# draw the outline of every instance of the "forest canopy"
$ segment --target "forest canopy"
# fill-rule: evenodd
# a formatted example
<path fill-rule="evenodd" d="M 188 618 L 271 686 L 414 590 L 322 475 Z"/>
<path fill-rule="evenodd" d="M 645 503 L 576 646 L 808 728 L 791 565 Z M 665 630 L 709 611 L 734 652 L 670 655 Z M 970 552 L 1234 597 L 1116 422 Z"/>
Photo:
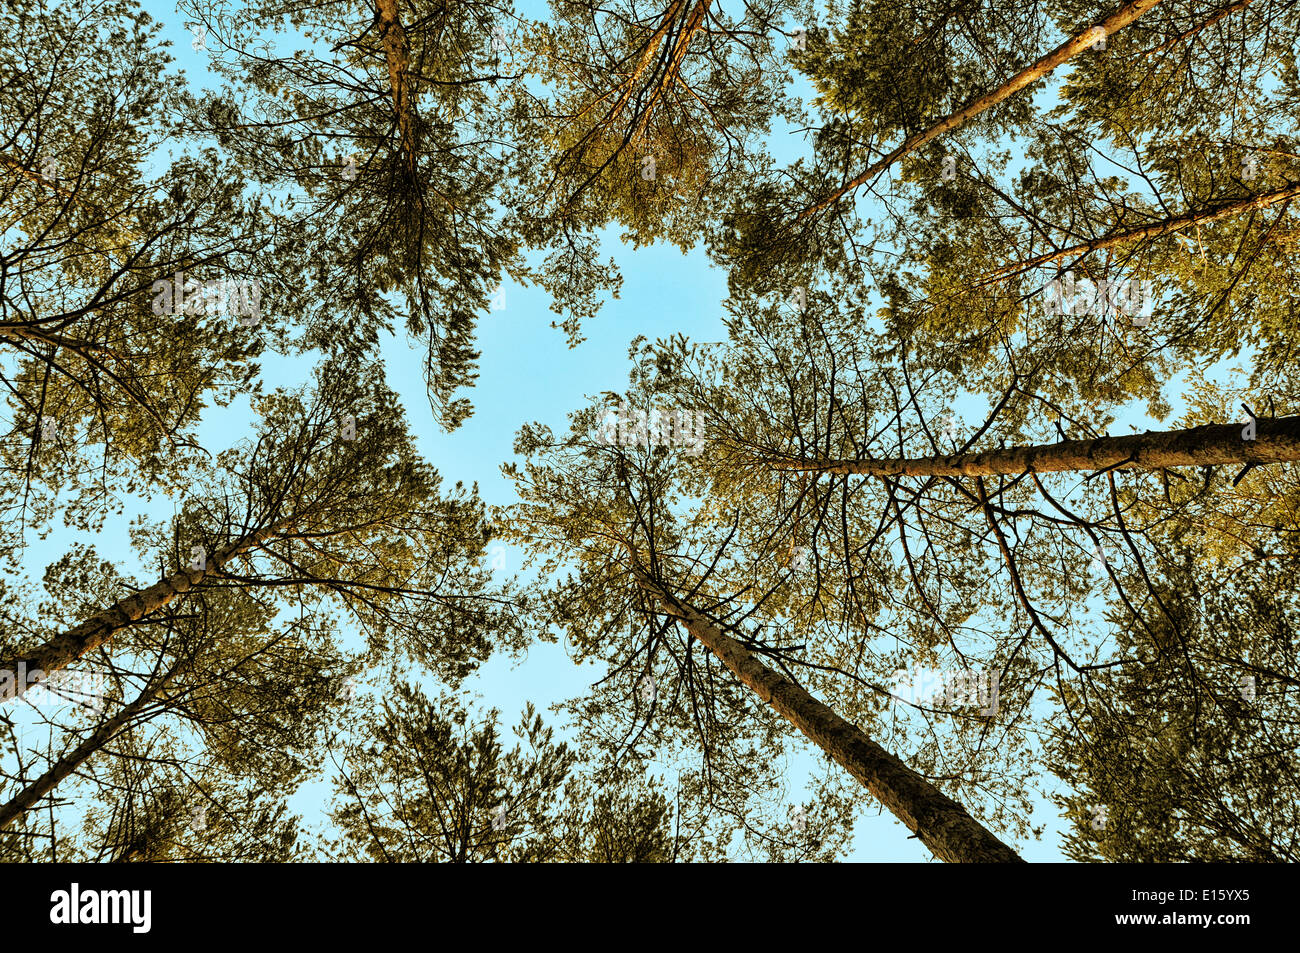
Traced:
<path fill-rule="evenodd" d="M 180 0 L 2 0 L 0 36 L 0 858 L 39 861 L 664 862 L 889 860 L 1300 861 L 1300 229 L 1300 5 L 1292 0 L 520 0 Z"/>

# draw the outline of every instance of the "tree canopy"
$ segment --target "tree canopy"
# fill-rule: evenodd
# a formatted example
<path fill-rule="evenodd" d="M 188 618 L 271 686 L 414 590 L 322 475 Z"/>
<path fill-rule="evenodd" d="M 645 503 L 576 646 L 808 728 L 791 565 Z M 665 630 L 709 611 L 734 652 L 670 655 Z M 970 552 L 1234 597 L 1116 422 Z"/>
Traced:
<path fill-rule="evenodd" d="M 958 861 L 1297 861 L 1300 398 L 1293 343 L 1300 335 L 1300 6 L 1289 0 L 744 0 L 556 0 L 530 5 L 480 0 L 183 0 L 176 12 L 142 0 L 4 0 L 0 31 L 0 856 L 12 861 L 680 862 L 876 860 L 886 817 L 906 832 L 900 856 Z M 502 342 L 527 351 L 539 322 L 585 365 L 525 353 L 501 391 Z M 540 656 L 577 664 L 583 687 L 560 697 Z M 649 271 L 658 299 L 617 303 L 628 277 Z M 615 321 L 626 360 L 598 350 Z M 508 459 L 483 452 L 502 433 L 515 437 Z"/>

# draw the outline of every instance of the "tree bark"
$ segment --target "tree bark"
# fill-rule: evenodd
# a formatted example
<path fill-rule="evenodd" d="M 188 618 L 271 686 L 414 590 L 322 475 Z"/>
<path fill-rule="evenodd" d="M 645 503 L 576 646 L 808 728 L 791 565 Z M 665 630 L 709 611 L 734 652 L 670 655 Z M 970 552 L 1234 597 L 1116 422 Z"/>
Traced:
<path fill-rule="evenodd" d="M 607 116 L 605 122 L 611 122 L 617 118 L 633 95 L 636 85 L 650 64 L 663 40 L 670 35 L 673 22 L 684 4 L 684 0 L 675 0 L 662 15 L 659 23 L 654 32 L 645 42 L 636 66 L 621 84 L 623 91 Z"/>
<path fill-rule="evenodd" d="M 8 155 L 0 153 L 0 162 L 9 169 L 33 182 L 42 186 L 66 199 L 72 197 L 72 191 L 46 179 L 43 175 L 27 168 L 22 162 Z"/>
<path fill-rule="evenodd" d="M 282 523 L 239 538 L 205 559 L 205 568 L 200 570 L 184 569 L 163 578 L 153 585 L 129 597 L 119 600 L 106 609 L 86 619 L 74 627 L 50 639 L 32 651 L 0 660 L 0 670 L 15 673 L 14 692 L 27 687 L 17 684 L 24 677 L 18 673 L 39 670 L 47 674 L 64 668 L 108 642 L 116 632 L 157 611 L 219 571 L 222 566 L 231 559 L 248 551 L 281 532 Z M 6 689 L 0 702 L 12 697 Z"/>
<path fill-rule="evenodd" d="M 389 74 L 390 88 L 400 138 L 410 171 L 415 174 L 417 156 L 414 137 L 413 108 L 411 101 L 408 75 L 410 70 L 410 56 L 407 36 L 398 16 L 397 0 L 375 0 L 375 16 Z"/>
<path fill-rule="evenodd" d="M 655 106 L 666 90 L 674 85 L 693 36 L 699 31 L 712 0 L 701 0 L 692 10 L 675 41 L 663 74 L 655 85 L 648 102 L 641 109 L 641 118 L 638 123 L 637 134 L 643 136 Z M 629 84 L 628 92 L 630 96 L 631 88 Z"/>
<path fill-rule="evenodd" d="M 949 862 L 1024 862 L 1018 855 L 971 816 L 961 805 L 953 800 L 789 678 L 763 665 L 739 642 L 724 633 L 705 616 L 678 599 L 655 581 L 632 555 L 631 568 L 641 588 L 661 605 L 666 613 L 682 621 L 693 636 L 709 648 L 737 678 L 860 781 L 894 816 L 901 820 L 936 857 Z"/>
<path fill-rule="evenodd" d="M 1115 469 L 1153 469 L 1231 464 L 1273 464 L 1300 460 L 1300 415 L 1280 418 L 1257 418 L 1255 440 L 1244 439 L 1245 424 L 1211 424 L 1188 429 L 1079 440 L 970 453 L 911 458 L 885 458 L 858 460 L 832 460 L 765 458 L 761 461 L 777 470 L 841 475 L 968 476 L 1015 475 L 1031 472 L 1092 471 Z"/>
<path fill-rule="evenodd" d="M 110 354 L 108 348 L 95 343 L 66 337 L 44 330 L 37 321 L 22 323 L 0 323 L 0 338 L 4 338 L 23 341 L 33 341 L 60 349 L 73 351 L 84 357 L 87 353 L 96 352 L 103 354 Z"/>
<path fill-rule="evenodd" d="M 802 220 L 827 208 L 886 169 L 903 156 L 918 149 L 1030 85 L 1096 42 L 1095 30 L 1102 28 L 1108 37 L 1128 25 L 1157 4 L 1161 0 L 1132 0 L 1095 26 L 1068 40 L 996 89 L 984 95 L 925 130 L 909 137 L 896 148 L 827 198 L 800 213 L 797 220 Z"/>
<path fill-rule="evenodd" d="M 1169 218 L 1045 254 L 1007 266 L 989 273 L 981 281 L 981 286 L 1060 259 L 1105 249 L 1123 243 L 1180 231 L 1194 225 L 1213 221 L 1253 209 L 1262 209 L 1279 202 L 1300 196 L 1300 183 L 1228 204 L 1215 209 Z"/>
<path fill-rule="evenodd" d="M 0 807 L 0 830 L 5 830 L 16 820 L 56 789 L 58 785 L 92 755 L 115 737 L 125 724 L 151 702 L 169 679 L 158 679 L 144 690 L 138 697 L 112 717 L 104 722 L 74 750 L 61 758 L 37 779 Z"/>

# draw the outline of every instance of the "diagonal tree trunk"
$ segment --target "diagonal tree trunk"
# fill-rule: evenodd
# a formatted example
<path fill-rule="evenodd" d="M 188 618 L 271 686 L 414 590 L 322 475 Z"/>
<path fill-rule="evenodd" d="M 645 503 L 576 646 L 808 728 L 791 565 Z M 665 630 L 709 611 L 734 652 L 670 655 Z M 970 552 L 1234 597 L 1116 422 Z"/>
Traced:
<path fill-rule="evenodd" d="M 635 97 L 636 104 L 622 137 L 622 141 L 596 172 L 591 175 L 573 195 L 581 193 L 634 141 L 644 137 L 656 105 L 680 78 L 680 69 L 693 38 L 702 28 L 713 0 L 699 0 L 688 10 L 688 0 L 674 0 L 658 17 L 658 24 L 633 57 L 632 68 L 617 86 L 593 100 L 571 119 L 575 122 L 617 92 L 617 98 L 595 125 L 573 146 L 569 147 L 559 161 L 562 166 L 572 156 L 581 156 L 589 143 L 602 131 L 612 132 L 615 124 Z M 653 64 L 654 74 L 648 89 L 648 99 L 640 83 Z M 660 51 L 666 41 L 669 46 Z"/>
<path fill-rule="evenodd" d="M 761 458 L 761 462 L 779 471 L 843 475 L 968 476 L 1017 475 L 1029 472 L 1092 471 L 1116 469 L 1153 469 L 1231 464 L 1259 465 L 1300 461 L 1300 415 L 1280 418 L 1257 418 L 1255 439 L 1246 439 L 1243 424 L 1211 424 L 1183 430 L 1152 432 L 958 454 L 910 458 L 885 458 L 850 460 L 823 460 L 800 458 Z"/>
<path fill-rule="evenodd" d="M 151 586 L 89 617 L 76 626 L 53 637 L 32 651 L 0 660 L 0 670 L 15 674 L 14 691 L 20 691 L 26 686 L 18 685 L 24 674 L 39 670 L 47 674 L 63 669 L 107 642 L 119 631 L 157 611 L 219 572 L 224 564 L 279 534 L 285 524 L 278 524 L 241 537 L 206 558 L 203 569 L 182 569 L 163 578 Z M 6 689 L 0 702 L 11 697 Z"/>
<path fill-rule="evenodd" d="M 671 616 L 681 621 L 692 635 L 710 649 L 737 678 L 846 769 L 907 826 L 936 857 L 951 862 L 1023 862 L 1019 856 L 971 816 L 961 805 L 953 800 L 789 678 L 763 665 L 739 642 L 722 632 L 711 620 L 661 586 L 632 555 L 629 564 L 640 587 Z"/>
<path fill-rule="evenodd" d="M 1277 203 L 1300 196 L 1300 183 L 1227 204 L 1214 209 L 1191 213 L 1165 219 L 1082 243 L 1057 251 L 1043 254 L 996 270 L 985 275 L 980 284 L 985 285 L 1039 266 L 1077 255 L 1082 255 L 1128 242 L 1180 231 L 1194 225 L 1213 221 L 1255 209 L 1262 209 Z"/>
<path fill-rule="evenodd" d="M 84 358 L 90 353 L 111 354 L 108 348 L 94 342 L 70 338 L 44 330 L 39 321 L 21 323 L 13 322 L 0 323 L 0 338 L 21 341 L 28 341 L 50 345 L 55 348 L 73 351 Z"/>
<path fill-rule="evenodd" d="M 1040 79 L 1096 42 L 1096 29 L 1101 28 L 1108 37 L 1121 29 L 1158 4 L 1161 0 L 1132 0 L 1095 26 L 1068 40 L 996 89 L 982 96 L 928 128 L 907 138 L 896 148 L 826 198 L 801 212 L 796 220 L 803 220 L 839 202 L 843 197 L 878 175 L 904 156 L 963 124 L 968 120 L 1003 101 Z"/>
<path fill-rule="evenodd" d="M 15 821 L 53 791 L 88 758 L 114 738 L 124 726 L 150 703 L 173 676 L 155 679 L 130 703 L 100 725 L 72 751 L 62 757 L 43 774 L 0 807 L 0 830 L 5 830 Z"/>
<path fill-rule="evenodd" d="M 700 0 L 689 15 L 674 43 L 663 73 L 655 84 L 648 102 L 640 107 L 641 117 L 637 125 L 637 135 L 644 135 L 655 106 L 669 88 L 676 83 L 681 66 L 694 36 L 700 29 L 712 0 Z"/>
<path fill-rule="evenodd" d="M 0 153 L 0 163 L 12 171 L 49 190 L 66 199 L 72 198 L 73 194 L 71 190 L 60 185 L 56 182 L 52 182 L 39 173 L 27 168 L 22 162 L 8 155 Z"/>
<path fill-rule="evenodd" d="M 633 70 L 621 83 L 622 93 L 603 121 L 610 124 L 616 119 L 632 98 L 637 84 L 655 56 L 661 43 L 671 34 L 673 23 L 684 4 L 684 0 L 676 0 L 661 14 L 659 24 L 644 44 Z"/>
<path fill-rule="evenodd" d="M 1224 8 L 1192 28 L 1174 37 L 1145 54 L 1145 58 L 1149 58 L 1204 31 L 1204 30 L 1230 15 L 1243 9 L 1250 4 L 1253 0 L 1239 0 L 1239 2 Z"/>

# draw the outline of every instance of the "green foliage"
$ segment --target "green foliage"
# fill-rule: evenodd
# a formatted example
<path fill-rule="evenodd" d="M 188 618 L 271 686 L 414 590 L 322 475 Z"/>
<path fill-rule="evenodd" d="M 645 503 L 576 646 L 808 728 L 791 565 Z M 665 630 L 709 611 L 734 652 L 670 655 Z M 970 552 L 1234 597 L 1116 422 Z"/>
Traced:
<path fill-rule="evenodd" d="M 13 661 L 41 651 L 59 672 L 94 664 L 107 678 L 102 707 L 0 710 L 0 855 L 6 859 L 633 862 L 837 859 L 870 800 L 836 767 L 791 791 L 788 762 L 806 752 L 789 724 L 669 610 L 667 592 L 1018 844 L 1043 834 L 1032 807 L 1049 796 L 1070 820 L 1066 853 L 1086 861 L 1294 860 L 1296 463 L 1097 471 L 1077 448 L 1129 423 L 1193 428 L 1245 403 L 1263 421 L 1295 409 L 1300 7 L 1285 0 L 1165 2 L 1020 89 L 1011 78 L 1117 8 L 1100 0 L 740 3 L 553 0 L 545 11 L 473 0 L 186 1 L 182 14 L 203 26 L 217 88 L 200 89 L 175 70 L 164 31 L 131 0 L 62 4 L 8 0 L 0 15 L 0 380 L 6 396 L 0 443 L 0 652 Z M 727 273 L 726 342 L 633 339 L 628 387 L 555 421 L 524 424 L 506 468 L 519 502 L 495 507 L 424 460 L 381 359 L 394 329 L 416 346 L 434 420 L 449 431 L 466 421 L 479 368 L 475 326 L 505 281 L 541 285 L 571 346 L 621 280 L 612 238 L 633 252 L 657 241 L 705 253 Z M 492 654 L 557 640 L 598 679 L 546 724 L 530 703 L 509 739 L 495 709 L 469 705 L 463 685 Z M 923 667 L 997 676 L 997 714 L 897 694 L 896 675 Z M 252 322 L 208 308 L 161 308 L 158 282 L 256 281 L 265 313 Z M 289 807 L 307 782 L 334 785 L 328 826 L 316 831 Z M 495 581 L 484 557 L 498 539 L 528 559 L 524 580 Z M 605 414 L 615 402 L 647 416 L 644 431 L 610 441 Z M 130 509 L 135 567 L 98 538 Z M 312 364 L 307 385 L 265 380 L 261 360 Z M 1067 469 L 988 469 L 1017 446 Z M 232 443 L 207 428 L 248 408 L 246 428 Z M 34 544 L 66 529 L 56 554 L 41 571 Z M 687 414 L 703 447 L 663 424 Z M 1077 295 L 1075 281 L 1135 296 Z"/>
<path fill-rule="evenodd" d="M 1119 650 L 1136 662 L 1101 680 L 1093 697 L 1075 699 L 1077 732 L 1060 731 L 1051 766 L 1071 790 L 1057 799 L 1076 821 L 1065 847 L 1072 859 L 1124 862 L 1296 862 L 1297 739 L 1295 719 L 1296 624 L 1295 583 L 1291 569 L 1263 563 L 1225 578 L 1200 580 L 1189 566 L 1176 567 L 1147 618 L 1122 629 Z M 1106 807 L 1104 824 L 1091 807 Z"/>

